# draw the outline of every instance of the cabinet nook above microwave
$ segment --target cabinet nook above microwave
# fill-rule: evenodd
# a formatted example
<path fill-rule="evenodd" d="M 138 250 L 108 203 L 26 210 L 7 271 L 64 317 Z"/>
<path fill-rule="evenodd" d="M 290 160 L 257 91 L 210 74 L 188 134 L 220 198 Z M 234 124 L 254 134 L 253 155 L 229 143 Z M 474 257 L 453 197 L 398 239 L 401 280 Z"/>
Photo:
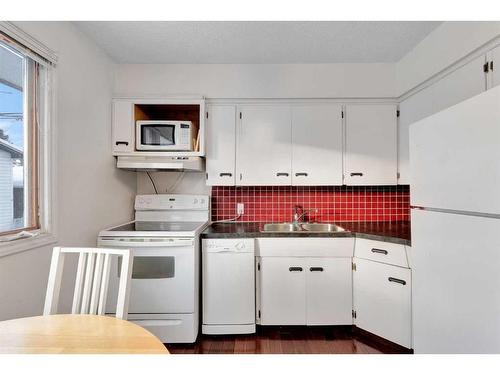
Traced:
<path fill-rule="evenodd" d="M 204 146 L 205 136 L 205 102 L 203 98 L 136 99 L 125 98 L 113 100 L 112 119 L 112 151 L 115 156 L 137 155 L 152 156 L 166 155 L 171 156 L 205 156 Z"/>

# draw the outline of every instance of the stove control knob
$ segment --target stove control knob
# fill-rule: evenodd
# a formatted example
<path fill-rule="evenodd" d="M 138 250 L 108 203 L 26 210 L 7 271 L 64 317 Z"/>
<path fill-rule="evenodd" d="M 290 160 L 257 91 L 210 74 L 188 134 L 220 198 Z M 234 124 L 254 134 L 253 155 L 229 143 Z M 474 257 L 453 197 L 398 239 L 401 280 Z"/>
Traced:
<path fill-rule="evenodd" d="M 198 202 L 198 200 L 196 197 L 193 202 L 195 204 L 199 203 Z"/>
<path fill-rule="evenodd" d="M 236 249 L 241 251 L 241 250 L 245 248 L 245 246 L 243 242 L 238 242 L 235 247 L 236 247 Z"/>

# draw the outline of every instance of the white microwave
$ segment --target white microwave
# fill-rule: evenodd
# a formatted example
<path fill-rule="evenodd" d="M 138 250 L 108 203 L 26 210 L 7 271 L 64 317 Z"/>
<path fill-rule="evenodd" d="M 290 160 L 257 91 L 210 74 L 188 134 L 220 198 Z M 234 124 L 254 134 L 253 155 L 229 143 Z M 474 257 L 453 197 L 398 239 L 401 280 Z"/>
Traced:
<path fill-rule="evenodd" d="M 152 120 L 142 121 L 136 121 L 136 149 L 147 151 L 192 151 L 192 132 L 193 124 L 189 121 L 176 121 Z"/>

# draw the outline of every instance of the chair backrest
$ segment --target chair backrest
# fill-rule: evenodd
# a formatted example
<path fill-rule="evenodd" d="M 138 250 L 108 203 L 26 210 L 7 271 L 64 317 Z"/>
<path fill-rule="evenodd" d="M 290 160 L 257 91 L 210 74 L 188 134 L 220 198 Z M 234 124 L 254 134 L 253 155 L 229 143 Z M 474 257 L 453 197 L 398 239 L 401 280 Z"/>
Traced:
<path fill-rule="evenodd" d="M 56 314 L 59 298 L 65 255 L 70 252 L 79 254 L 72 308 L 72 314 L 92 314 L 105 315 L 107 294 L 110 275 L 111 256 L 122 256 L 116 314 L 117 318 L 127 320 L 133 259 L 133 251 L 126 249 L 84 248 L 73 248 L 55 247 L 53 251 L 44 309 L 44 315 Z"/>

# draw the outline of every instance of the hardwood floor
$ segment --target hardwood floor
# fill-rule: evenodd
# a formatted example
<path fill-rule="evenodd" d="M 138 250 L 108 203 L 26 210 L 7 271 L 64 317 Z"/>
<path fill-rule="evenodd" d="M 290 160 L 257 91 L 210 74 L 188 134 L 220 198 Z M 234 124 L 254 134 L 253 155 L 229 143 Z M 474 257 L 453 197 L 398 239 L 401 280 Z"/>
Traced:
<path fill-rule="evenodd" d="M 410 352 L 395 345 L 380 340 L 372 335 L 360 334 L 358 330 L 354 331 L 351 326 L 343 327 L 265 327 L 259 326 L 255 335 L 200 335 L 196 344 L 170 344 L 166 345 L 169 351 L 174 354 L 368 354 L 399 353 Z"/>

